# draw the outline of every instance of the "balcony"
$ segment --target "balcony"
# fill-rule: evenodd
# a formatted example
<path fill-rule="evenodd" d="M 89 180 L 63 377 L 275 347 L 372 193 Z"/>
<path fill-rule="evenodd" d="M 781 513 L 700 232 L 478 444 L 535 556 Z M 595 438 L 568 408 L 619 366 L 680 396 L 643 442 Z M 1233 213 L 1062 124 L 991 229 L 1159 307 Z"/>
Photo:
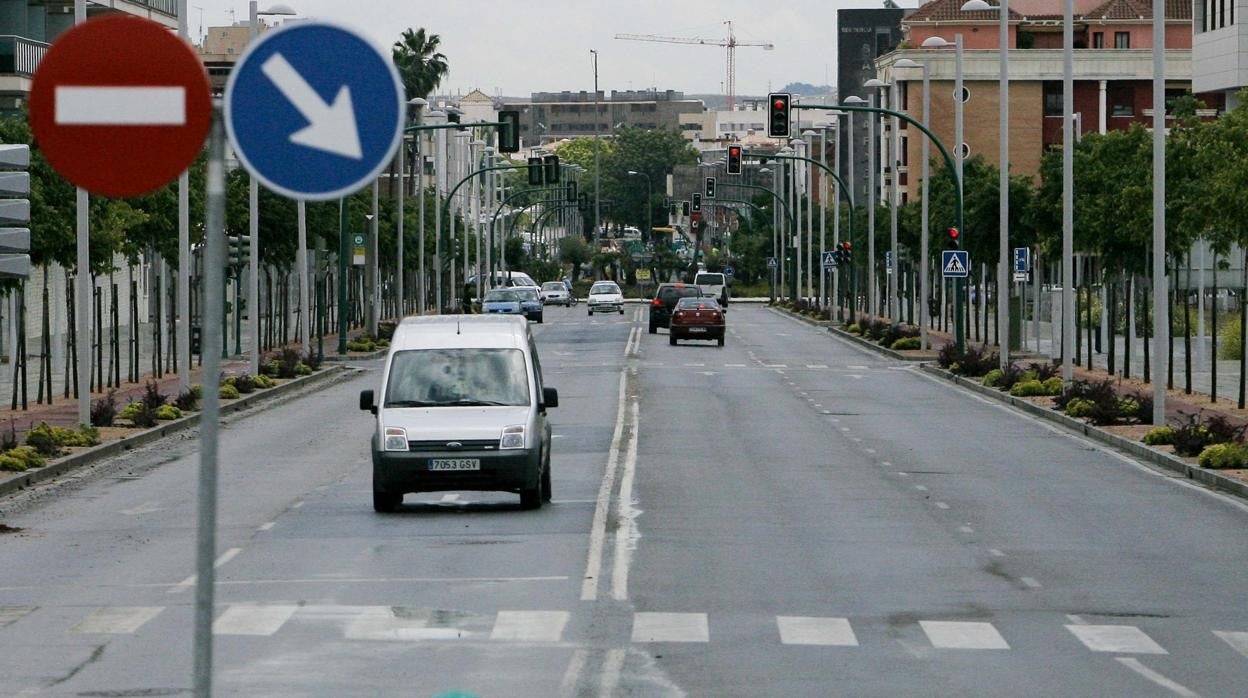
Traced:
<path fill-rule="evenodd" d="M 32 78 L 42 58 L 46 55 L 49 45 L 45 43 L 13 35 L 0 35 L 0 76 L 14 76 L 27 79 Z"/>
<path fill-rule="evenodd" d="M 1153 75 L 1152 49 L 1077 49 L 1073 51 L 1075 80 L 1151 80 Z M 1011 49 L 1008 56 L 1011 81 L 1032 81 L 1061 80 L 1064 54 L 1061 49 Z M 949 81 L 955 77 L 955 51 L 951 49 L 918 49 L 896 50 L 877 59 L 876 64 L 884 80 L 892 80 L 893 65 L 898 59 L 905 58 L 928 64 L 931 81 Z M 963 75 L 965 81 L 997 81 L 999 77 L 998 51 L 993 50 L 964 50 Z M 1183 81 L 1192 80 L 1192 51 L 1187 49 L 1169 49 L 1164 53 L 1166 80 Z M 901 69 L 906 71 L 902 76 L 902 80 L 921 80 L 921 72 L 917 69 Z"/>

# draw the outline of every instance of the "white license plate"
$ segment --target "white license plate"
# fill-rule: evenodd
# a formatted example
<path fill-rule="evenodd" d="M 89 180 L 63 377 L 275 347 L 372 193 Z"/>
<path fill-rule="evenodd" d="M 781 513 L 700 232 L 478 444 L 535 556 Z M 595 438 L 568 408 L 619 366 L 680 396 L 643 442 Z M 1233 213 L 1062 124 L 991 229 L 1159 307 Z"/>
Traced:
<path fill-rule="evenodd" d="M 430 459 L 428 468 L 432 471 L 475 471 L 480 470 L 480 459 Z"/>
<path fill-rule="evenodd" d="M 691 333 L 704 333 L 708 330 L 703 327 L 691 327 L 687 329 Z"/>

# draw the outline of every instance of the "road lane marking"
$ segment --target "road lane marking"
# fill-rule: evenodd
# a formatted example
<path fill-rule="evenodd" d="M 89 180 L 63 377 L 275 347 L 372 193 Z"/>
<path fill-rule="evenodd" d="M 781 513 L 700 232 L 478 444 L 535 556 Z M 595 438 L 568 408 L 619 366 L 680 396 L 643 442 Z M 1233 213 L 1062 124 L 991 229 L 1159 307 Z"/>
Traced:
<path fill-rule="evenodd" d="M 847 618 L 777 616 L 776 620 L 782 644 L 791 645 L 858 646 L 858 641 L 850 623 Z"/>
<path fill-rule="evenodd" d="M 1200 698 L 1198 694 L 1142 664 L 1138 659 L 1131 657 L 1116 657 L 1117 661 L 1148 680 L 1168 690 L 1177 695 L 1187 698 Z"/>
<path fill-rule="evenodd" d="M 264 523 L 257 527 L 256 531 L 267 531 L 271 529 L 275 526 L 275 521 L 270 521 L 265 523 Z"/>
<path fill-rule="evenodd" d="M 639 537 L 636 524 L 636 518 L 640 513 L 633 505 L 633 484 L 636 470 L 639 423 L 639 405 L 635 400 L 630 406 L 628 444 L 622 466 L 622 472 L 616 510 L 618 519 L 614 548 L 614 563 L 612 577 L 612 598 L 618 601 L 628 600 L 628 580 L 633 550 Z"/>
<path fill-rule="evenodd" d="M 744 368 L 747 366 L 744 364 L 725 364 L 726 369 L 727 368 Z"/>
<path fill-rule="evenodd" d="M 1006 557 L 1005 553 L 998 549 L 990 548 L 988 552 L 995 557 Z M 1072 622 L 1082 622 L 1080 621 L 1074 621 L 1072 616 L 1068 616 L 1068 618 L 1072 618 Z"/>
<path fill-rule="evenodd" d="M 959 527 L 959 531 L 966 534 L 970 534 L 974 533 L 974 528 L 968 525 L 964 525 Z"/>
<path fill-rule="evenodd" d="M 295 605 L 278 604 L 280 605 L 232 604 L 216 620 L 213 625 L 213 633 L 219 635 L 271 636 L 286 623 L 299 607 Z"/>
<path fill-rule="evenodd" d="M 230 580 L 219 580 L 216 586 L 278 585 L 297 584 L 360 584 L 369 583 L 384 584 L 407 583 L 442 583 L 451 584 L 474 583 L 511 583 L 567 581 L 569 576 L 558 576 L 479 577 L 380 577 L 376 578 L 358 577 L 337 577 L 331 576 L 316 578 Z M 137 588 L 167 586 L 165 585 L 129 585 Z"/>
<path fill-rule="evenodd" d="M 807 364 L 805 368 L 812 369 L 826 369 L 829 367 L 824 364 Z"/>
<path fill-rule="evenodd" d="M 163 611 L 165 607 L 161 606 L 150 607 L 110 607 L 98 609 L 84 619 L 71 629 L 75 632 L 85 634 L 132 634 Z"/>
<path fill-rule="evenodd" d="M 943 510 L 947 510 L 950 509 L 950 505 L 942 501 L 935 502 L 935 506 Z"/>
<path fill-rule="evenodd" d="M 1095 652 L 1106 652 L 1126 654 L 1169 654 L 1166 650 L 1159 645 L 1150 637 L 1137 627 L 1122 625 L 1089 625 L 1074 624 L 1064 626 L 1089 649 Z"/>
<path fill-rule="evenodd" d="M 633 619 L 632 642 L 640 643 L 649 642 L 708 642 L 709 632 L 706 613 L 680 613 L 636 612 Z"/>
<path fill-rule="evenodd" d="M 916 485 L 915 488 L 916 490 L 924 492 L 928 491 L 928 487 L 927 487 L 923 485 Z"/>
<path fill-rule="evenodd" d="M 928 621 L 920 621 L 920 625 L 934 648 L 955 649 L 1010 649 L 1009 645 L 991 623 L 982 622 Z"/>
<path fill-rule="evenodd" d="M 539 642 L 560 642 L 570 615 L 567 611 L 499 611 L 490 638 L 494 640 L 509 640 Z"/>
<path fill-rule="evenodd" d="M 159 512 L 165 509 L 160 506 L 158 502 L 146 502 L 132 508 L 123 510 L 120 513 L 127 516 L 140 516 L 146 514 Z"/>
<path fill-rule="evenodd" d="M 627 415 L 626 400 L 626 382 L 627 372 L 622 370 L 619 378 L 617 416 L 606 467 L 597 497 L 595 511 L 592 523 L 586 569 L 582 582 L 581 601 L 591 601 L 597 599 L 599 580 L 603 549 L 605 542 L 607 517 L 618 464 L 625 420 Z"/>
<path fill-rule="evenodd" d="M 36 607 L 18 606 L 0 606 L 0 627 L 5 627 L 12 624 L 35 610 Z"/>
<path fill-rule="evenodd" d="M 340 607 L 330 611 L 346 611 L 350 618 L 344 630 L 344 638 L 350 640 L 393 640 L 400 641 L 459 640 L 477 638 L 483 635 L 483 631 L 462 627 L 474 619 L 470 617 L 457 617 L 452 615 L 450 619 L 431 622 L 434 616 L 441 612 L 392 606 L 362 606 L 358 607 Z"/>
<path fill-rule="evenodd" d="M 1248 632 L 1218 631 L 1214 631 L 1215 635 L 1224 641 L 1241 654 L 1248 658 Z M 0 619 L 0 625 L 4 624 Z"/>
<path fill-rule="evenodd" d="M 290 508 L 295 510 L 300 509 L 304 506 L 305 502 L 301 500 L 292 504 Z"/>
<path fill-rule="evenodd" d="M 618 684 L 620 680 L 626 656 L 626 651 L 622 649 L 612 649 L 607 652 L 603 662 L 600 683 L 599 698 L 614 698 Z"/>
<path fill-rule="evenodd" d="M 872 448 L 864 448 L 864 452 L 868 454 L 874 454 L 876 453 L 876 449 Z"/>
<path fill-rule="evenodd" d="M 561 681 L 559 695 L 563 698 L 575 698 L 581 675 L 584 670 L 588 656 L 588 650 L 579 648 L 574 651 Z"/>
<path fill-rule="evenodd" d="M 241 548 L 234 547 L 226 550 L 214 563 L 214 568 L 219 568 L 230 561 L 241 552 Z M 191 575 L 177 584 L 167 592 L 173 594 L 185 591 L 196 584 L 197 579 L 197 575 Z"/>
<path fill-rule="evenodd" d="M 1021 577 L 1020 580 L 1024 585 L 1030 588 L 1039 588 L 1042 586 L 1038 581 L 1031 577 Z"/>

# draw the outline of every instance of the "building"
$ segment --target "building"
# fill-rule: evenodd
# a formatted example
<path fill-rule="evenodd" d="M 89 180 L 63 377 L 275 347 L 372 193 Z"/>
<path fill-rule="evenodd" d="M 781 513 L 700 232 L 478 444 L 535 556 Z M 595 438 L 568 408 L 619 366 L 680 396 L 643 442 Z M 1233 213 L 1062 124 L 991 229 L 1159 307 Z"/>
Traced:
<path fill-rule="evenodd" d="M 838 95 L 841 99 L 853 95 L 868 97 L 862 86 L 868 80 L 876 76 L 875 60 L 893 50 L 902 40 L 901 21 L 908 12 L 887 1 L 885 7 L 877 9 L 838 9 L 837 16 L 838 55 L 837 80 Z M 866 173 L 868 159 L 866 128 L 855 131 L 854 172 Z M 867 193 L 865 177 L 859 176 L 853 184 L 855 201 L 865 201 Z M 842 140 L 840 148 L 841 172 L 848 172 L 849 144 L 847 138 Z"/>
<path fill-rule="evenodd" d="M 682 92 L 667 91 L 612 91 L 609 96 L 600 90 L 596 95 L 591 92 L 546 92 L 532 93 L 530 101 L 505 103 L 501 109 L 518 109 L 522 112 L 520 132 L 522 143 L 536 145 L 556 140 L 599 134 L 608 136 L 617 128 L 669 129 L 679 130 L 690 138 L 703 127 L 702 115 L 706 108 L 700 100 L 686 99 Z"/>
<path fill-rule="evenodd" d="M 1248 10 L 1248 0 L 1192 0 L 1192 64 L 1193 90 L 1198 93 L 1215 93 L 1221 96 L 1228 110 L 1238 105 L 1237 92 L 1248 85 L 1248 24 L 1240 20 Z"/>
<path fill-rule="evenodd" d="M 461 117 L 462 122 L 467 123 L 480 121 L 485 122 L 495 122 L 498 118 L 498 110 L 494 99 L 477 88 L 459 99 L 455 105 L 462 112 Z"/>
<path fill-rule="evenodd" d="M 931 128 L 953 151 L 955 138 L 954 105 L 955 51 L 951 48 L 920 48 L 924 40 L 935 35 L 952 42 L 958 33 L 964 38 L 964 145 L 967 158 L 979 154 L 995 166 L 999 164 L 999 83 L 998 16 L 996 11 L 962 12 L 962 0 L 931 0 L 903 20 L 904 42 L 876 61 L 879 78 L 895 86 L 901 110 L 919 119 L 922 115 L 922 68 L 894 68 L 901 58 L 927 65 L 931 83 Z M 1074 109 L 1080 134 L 1130 128 L 1131 124 L 1151 125 L 1153 67 L 1151 2 L 1147 0 L 1075 0 Z M 1037 176 L 1044 151 L 1061 143 L 1063 104 L 1062 0 L 1015 0 L 1010 4 L 1009 35 L 1009 109 L 1010 166 L 1011 173 Z M 1192 88 L 1192 8 L 1188 0 L 1166 0 L 1166 97 L 1189 93 Z M 900 158 L 881 157 L 886 181 L 891 175 L 890 163 L 896 158 L 903 200 L 918 193 L 919 178 L 907 176 L 911 163 L 920 163 L 922 141 L 918 133 L 902 124 Z M 1198 95 L 1214 109 L 1224 106 L 1221 94 Z"/>

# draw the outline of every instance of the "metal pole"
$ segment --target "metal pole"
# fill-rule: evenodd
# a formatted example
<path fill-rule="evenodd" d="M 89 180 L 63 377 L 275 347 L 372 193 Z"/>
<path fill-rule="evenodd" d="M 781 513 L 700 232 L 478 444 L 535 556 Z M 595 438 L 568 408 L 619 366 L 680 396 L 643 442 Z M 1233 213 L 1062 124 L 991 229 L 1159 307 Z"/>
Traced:
<path fill-rule="evenodd" d="M 419 296 L 416 309 L 418 315 L 424 315 L 427 305 L 427 285 L 425 255 L 426 238 L 425 211 L 426 194 L 424 181 L 425 159 L 421 146 L 422 134 L 416 134 L 415 139 L 415 162 L 417 173 L 417 186 L 416 191 L 418 199 L 418 288 Z"/>
<path fill-rule="evenodd" d="M 1000 344 L 999 351 L 1000 366 L 1003 371 L 1009 364 L 1009 294 L 1009 136 L 1008 9 L 1008 0 L 999 0 L 999 62 L 1000 66 L 999 91 L 999 152 L 999 256 L 997 274 L 997 321 Z"/>
<path fill-rule="evenodd" d="M 920 279 L 920 327 L 921 349 L 925 351 L 929 348 L 928 328 L 929 320 L 929 313 L 927 300 L 930 294 L 929 261 L 929 203 L 928 199 L 930 144 L 930 139 L 924 138 L 921 145 L 921 212 L 920 253 L 921 260 Z M 930 78 L 928 65 L 925 61 L 922 65 L 923 75 L 922 100 L 922 116 L 924 124 L 930 126 Z"/>
<path fill-rule="evenodd" d="M 898 297 L 898 278 L 900 274 L 900 265 L 898 241 L 898 191 L 900 159 L 900 121 L 895 115 L 892 120 L 889 142 L 889 161 L 891 175 L 889 188 L 890 224 L 890 248 L 892 255 L 892 268 L 885 271 L 888 276 L 889 314 L 890 322 L 896 324 L 900 322 L 900 305 Z M 895 110 L 899 108 L 898 91 L 898 81 L 895 77 L 890 84 L 890 108 Z"/>
<path fill-rule="evenodd" d="M 792 188 L 793 205 L 796 217 L 793 233 L 794 258 L 793 285 L 794 292 L 793 296 L 795 300 L 803 297 L 802 273 L 803 269 L 802 258 L 803 249 L 802 240 L 802 202 L 801 198 L 804 185 L 804 177 L 800 174 L 801 167 L 797 161 L 793 161 L 791 182 Z M 795 145 L 794 152 L 800 154 L 803 150 L 804 143 L 800 142 Z"/>
<path fill-rule="evenodd" d="M 812 263 L 810 259 L 810 251 L 814 249 L 813 241 L 813 226 L 814 168 L 805 165 L 806 175 L 802 178 L 806 191 L 807 232 L 805 252 L 806 258 L 804 259 L 806 271 L 806 297 L 814 297 L 813 273 L 814 267 L 818 266 L 818 262 Z M 813 133 L 805 143 L 805 152 L 807 157 L 813 156 Z"/>
<path fill-rule="evenodd" d="M 876 121 L 878 117 L 875 113 L 868 114 L 869 154 L 867 170 L 868 208 L 867 240 L 868 302 L 868 315 L 874 315 L 877 307 L 875 263 L 875 223 L 876 193 L 875 182 L 877 161 L 876 160 Z M 876 109 L 879 105 L 879 98 L 878 89 L 873 89 L 871 99 L 871 106 Z"/>
<path fill-rule="evenodd" d="M 1073 378 L 1073 351 L 1075 326 L 1073 284 L 1074 280 L 1073 257 L 1073 143 L 1072 115 L 1073 99 L 1073 0 L 1064 0 L 1063 38 L 1064 54 L 1063 99 L 1063 177 L 1062 212 L 1062 334 L 1063 380 L 1069 383 Z"/>
<path fill-rule="evenodd" d="M 840 218 L 840 197 L 844 195 L 840 190 L 840 184 L 835 182 L 830 186 L 837 187 L 833 196 L 833 248 L 839 246 L 840 240 L 839 222 Z M 840 176 L 840 145 L 842 140 L 841 131 L 840 115 L 838 114 L 833 120 L 834 134 L 834 156 L 833 169 Z M 833 270 L 831 281 L 831 299 L 835 301 L 839 300 L 839 270 Z M 841 317 L 838 304 L 838 320 Z M 824 156 L 826 162 L 826 148 Z"/>
<path fill-rule="evenodd" d="M 447 140 L 445 130 L 437 130 L 434 141 L 435 153 L 434 157 L 435 221 L 435 245 L 434 258 L 435 284 L 435 313 L 439 314 L 443 312 L 443 296 L 444 270 L 441 227 L 442 211 L 441 199 L 446 185 L 446 144 Z"/>
<path fill-rule="evenodd" d="M 397 203 L 398 215 L 396 238 L 396 270 L 395 275 L 398 321 L 406 315 L 405 283 L 404 274 L 405 196 L 406 183 L 405 170 L 405 152 L 407 148 L 406 135 L 405 135 L 398 152 L 397 172 L 399 176 L 398 199 Z"/>
<path fill-rule="evenodd" d="M 1154 298 L 1152 383 L 1153 381 L 1153 425 L 1165 425 L 1165 384 L 1169 322 L 1168 282 L 1165 275 L 1165 197 L 1166 193 L 1165 136 L 1165 75 L 1164 64 L 1165 42 L 1165 0 L 1153 0 L 1153 60 L 1154 66 L 1153 89 L 1153 291 Z"/>
<path fill-rule="evenodd" d="M 247 295 L 248 313 L 248 325 L 251 335 L 250 342 L 249 373 L 253 375 L 259 373 L 260 357 L 260 331 L 259 274 L 259 234 L 258 181 L 254 176 L 249 176 L 249 275 Z M 251 0 L 249 7 L 250 12 L 249 37 L 254 40 L 258 33 L 258 12 L 256 0 Z M 241 312 L 241 308 L 235 308 L 236 313 Z"/>
<path fill-rule="evenodd" d="M 91 367 L 91 305 L 90 301 L 91 283 L 89 248 L 89 197 L 86 190 L 78 188 L 76 192 L 76 318 L 77 322 L 76 339 L 79 348 L 77 370 L 79 390 L 77 403 L 78 420 L 81 425 L 90 425 Z M 75 24 L 86 22 L 86 0 L 75 0 L 74 7 Z M 136 333 L 138 328 L 131 328 Z"/>
<path fill-rule="evenodd" d="M 601 247 L 600 235 L 601 225 L 600 186 L 600 168 L 599 161 L 600 153 L 599 112 L 598 81 L 598 52 L 592 48 L 590 51 L 593 57 L 594 89 L 594 228 L 594 236 L 595 248 Z"/>
<path fill-rule="evenodd" d="M 299 269 L 299 287 L 300 331 L 302 349 L 304 356 L 310 355 L 310 296 L 307 246 L 306 202 L 299 199 L 297 207 L 298 242 L 296 263 Z"/>
<path fill-rule="evenodd" d="M 218 444 L 220 358 L 213 348 L 219 343 L 218 324 L 224 317 L 223 301 L 214 300 L 214 292 L 205 293 L 202 361 L 203 409 L 200 429 L 201 437 L 197 519 L 195 612 L 193 654 L 194 658 L 193 685 L 195 698 L 208 698 L 212 695 L 213 651 L 212 627 L 214 612 L 216 537 Z M 224 281 L 225 248 L 224 229 L 225 207 L 224 132 L 219 106 L 214 110 L 207 166 L 207 198 L 204 265 L 205 289 L 217 289 Z"/>
<path fill-rule="evenodd" d="M 830 187 L 825 175 L 821 172 L 819 192 L 820 204 L 820 242 L 818 260 L 817 264 L 820 270 L 819 295 L 819 304 L 821 309 L 825 307 L 827 302 L 827 280 L 828 272 L 823 268 L 822 259 L 827 250 L 826 245 L 826 226 L 827 208 L 826 201 L 829 188 L 837 186 L 833 183 Z M 820 162 L 826 167 L 827 124 L 820 131 Z"/>
<path fill-rule="evenodd" d="M 372 186 L 372 212 L 370 236 L 371 264 L 369 271 L 370 303 L 368 334 L 374 338 L 378 336 L 379 315 L 381 311 L 380 304 L 380 274 L 379 223 L 379 181 L 375 179 Z"/>
<path fill-rule="evenodd" d="M 958 200 L 963 201 L 963 163 L 964 155 L 962 146 L 964 141 L 963 124 L 964 115 L 963 58 L 963 39 L 960 33 L 955 35 L 956 56 L 955 61 L 955 164 L 957 176 Z M 955 343 L 959 353 L 965 350 L 966 332 L 966 317 L 963 303 L 965 284 L 962 279 L 954 279 L 955 325 Z M 959 229 L 962 246 L 965 247 L 966 231 Z"/>
<path fill-rule="evenodd" d="M 349 253 L 347 226 L 347 207 L 345 199 L 340 199 L 338 267 L 338 278 L 336 279 L 338 295 L 337 311 L 338 317 L 338 354 L 347 354 L 348 315 L 347 300 L 347 290 L 348 274 L 347 257 Z"/>
<path fill-rule="evenodd" d="M 178 372 L 179 393 L 184 393 L 190 389 L 191 356 L 190 335 L 190 271 L 191 263 L 189 229 L 189 172 L 183 172 L 178 179 L 178 245 L 177 304 L 176 341 L 181 360 Z M 183 39 L 189 41 L 188 16 L 188 0 L 179 0 L 178 10 L 179 34 Z"/>
<path fill-rule="evenodd" d="M 855 185 L 854 176 L 855 142 L 855 114 L 852 110 L 847 113 L 848 129 L 848 143 L 847 174 L 851 187 Z M 853 317 L 855 304 L 855 299 L 851 295 L 849 306 L 850 315 L 847 321 L 851 324 L 857 322 L 857 318 Z M 849 293 L 856 294 L 856 289 L 848 277 Z M 853 275 L 853 263 L 851 260 L 849 274 L 851 279 Z M 853 240 L 851 231 L 849 239 L 852 251 Z M 856 202 L 858 200 L 856 196 L 851 198 Z"/>

